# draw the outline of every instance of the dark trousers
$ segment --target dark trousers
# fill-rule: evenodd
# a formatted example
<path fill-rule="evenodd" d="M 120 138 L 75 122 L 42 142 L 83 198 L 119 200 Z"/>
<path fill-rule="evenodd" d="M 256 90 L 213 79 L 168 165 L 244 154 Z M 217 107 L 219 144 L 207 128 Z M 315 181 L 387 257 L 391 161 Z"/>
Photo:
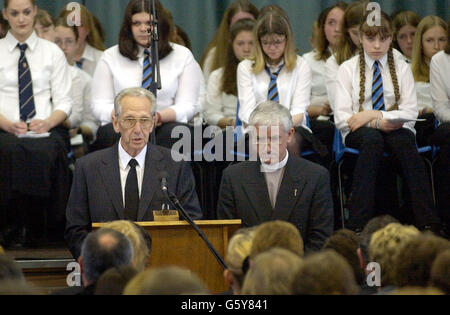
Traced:
<path fill-rule="evenodd" d="M 366 127 L 363 127 L 348 135 L 345 140 L 346 146 L 360 150 L 353 175 L 352 191 L 350 198 L 350 214 L 348 227 L 352 229 L 362 228 L 375 215 L 375 198 L 382 198 L 382 196 L 375 196 L 377 178 L 384 152 L 391 154 L 399 164 L 401 174 L 410 196 L 413 215 L 417 226 L 422 227 L 434 224 L 439 224 L 440 220 L 433 205 L 431 187 L 427 174 L 425 165 L 416 148 L 415 137 L 411 131 L 404 128 L 388 133 Z"/>
<path fill-rule="evenodd" d="M 450 228 L 450 123 L 444 123 L 439 126 L 432 137 L 432 143 L 440 148 L 434 165 L 436 188 L 437 205 L 442 218 L 448 229 Z"/>

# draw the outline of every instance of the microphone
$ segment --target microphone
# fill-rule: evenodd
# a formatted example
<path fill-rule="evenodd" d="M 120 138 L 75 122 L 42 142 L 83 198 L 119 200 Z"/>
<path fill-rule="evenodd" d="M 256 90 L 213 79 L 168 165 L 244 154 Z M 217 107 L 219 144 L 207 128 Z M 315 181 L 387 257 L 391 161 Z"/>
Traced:
<path fill-rule="evenodd" d="M 161 188 L 165 195 L 167 199 L 179 212 L 182 216 L 194 229 L 204 241 L 221 266 L 225 269 L 229 269 L 228 268 L 224 260 L 210 242 L 204 234 L 191 218 L 181 204 L 177 197 L 172 193 L 168 189 L 167 184 L 167 180 L 168 174 L 166 171 L 162 171 L 159 173 L 159 177 L 161 180 Z"/>

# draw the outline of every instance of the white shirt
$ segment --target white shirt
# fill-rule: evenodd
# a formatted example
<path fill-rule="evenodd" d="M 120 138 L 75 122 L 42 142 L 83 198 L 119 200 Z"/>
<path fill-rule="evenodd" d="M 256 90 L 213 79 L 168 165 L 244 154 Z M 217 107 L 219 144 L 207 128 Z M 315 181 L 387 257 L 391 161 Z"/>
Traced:
<path fill-rule="evenodd" d="M 58 46 L 51 42 L 40 38 L 33 32 L 25 42 L 28 46 L 25 55 L 31 70 L 36 115 L 32 119 L 46 119 L 51 116 L 52 112 L 56 110 L 60 110 L 70 116 L 72 105 L 72 101 L 70 96 L 72 81 L 69 67 L 64 54 Z M 18 63 L 20 55 L 20 49 L 17 47 L 18 41 L 9 31 L 5 38 L 0 40 L 0 113 L 7 119 L 12 122 L 17 122 L 20 120 L 18 75 Z"/>
<path fill-rule="evenodd" d="M 157 109 L 158 111 L 168 108 L 172 108 L 176 113 L 176 121 L 186 123 L 192 118 L 197 110 L 200 88 L 203 79 L 200 67 L 189 50 L 182 46 L 172 43 L 171 44 L 173 51 L 160 61 L 161 83 L 162 89 L 157 91 Z M 138 87 L 142 86 L 143 61 L 144 59 L 143 48 L 139 48 L 138 61 L 133 61 L 120 54 L 118 44 L 106 50 L 103 55 L 98 64 L 93 78 L 92 93 L 92 108 L 94 116 L 104 125 L 111 122 L 111 113 L 114 108 L 114 99 L 117 94 L 125 88 Z"/>
<path fill-rule="evenodd" d="M 139 154 L 135 157 L 130 156 L 124 149 L 122 146 L 121 140 L 120 138 L 118 147 L 119 155 L 119 167 L 121 184 L 123 201 L 125 207 L 125 189 L 126 181 L 129 171 L 131 167 L 128 164 L 131 159 L 135 159 L 138 164 L 136 167 L 136 171 L 138 183 L 139 196 L 141 195 L 142 187 L 142 183 L 144 174 L 145 166 L 145 162 L 147 150 L 147 145 L 141 150 Z"/>
<path fill-rule="evenodd" d="M 325 104 L 328 100 L 327 89 L 325 81 L 325 70 L 326 61 L 316 59 L 317 53 L 315 50 L 306 53 L 302 56 L 306 61 L 310 67 L 312 72 L 311 93 L 311 105 L 316 106 L 321 106 Z"/>
<path fill-rule="evenodd" d="M 212 47 L 205 58 L 203 65 L 203 69 L 202 70 L 203 74 L 206 84 L 208 84 L 208 81 L 210 76 L 212 72 L 211 70 L 213 61 L 213 59 L 216 49 L 216 47 Z"/>
<path fill-rule="evenodd" d="M 339 67 L 337 63 L 335 55 L 333 53 L 327 60 L 325 64 L 325 82 L 327 91 L 328 101 L 329 99 L 331 109 L 334 111 L 335 99 L 336 87 L 337 79 L 337 75 Z"/>
<path fill-rule="evenodd" d="M 211 73 L 207 84 L 206 105 L 204 112 L 204 117 L 208 124 L 213 125 L 217 125 L 220 119 L 224 118 L 236 118 L 237 103 L 238 99 L 237 96 L 231 94 L 227 94 L 221 91 L 223 78 L 224 68 L 219 68 Z"/>
<path fill-rule="evenodd" d="M 277 87 L 279 95 L 279 103 L 289 109 L 292 116 L 306 113 L 310 104 L 311 84 L 312 75 L 311 70 L 307 63 L 301 56 L 297 56 L 297 65 L 292 71 L 288 71 L 285 65 L 278 75 L 277 82 Z M 267 100 L 270 77 L 264 69 L 259 74 L 254 74 L 252 70 L 252 61 L 248 60 L 244 60 L 238 64 L 237 74 L 238 94 L 240 103 L 239 118 L 248 125 L 249 117 L 258 104 Z M 272 72 L 278 70 L 280 66 L 271 68 Z M 302 126 L 306 127 L 306 119 L 303 119 Z"/>
<path fill-rule="evenodd" d="M 91 46 L 87 43 L 86 42 L 86 46 L 82 56 L 83 60 L 82 66 L 82 70 L 87 72 L 90 76 L 93 76 L 98 62 L 103 54 L 103 51 L 97 49 Z"/>
<path fill-rule="evenodd" d="M 72 81 L 71 96 L 73 104 L 72 105 L 72 110 L 70 115 L 68 118 L 71 128 L 75 128 L 79 126 L 81 122 L 83 113 L 83 91 L 84 93 L 83 86 L 83 79 L 80 73 L 82 70 L 75 66 L 69 66 L 70 72 L 72 77 Z"/>
<path fill-rule="evenodd" d="M 434 112 L 440 122 L 450 122 L 450 55 L 445 53 L 445 51 L 441 51 L 433 56 L 430 65 L 430 73 L 431 95 Z"/>
<path fill-rule="evenodd" d="M 417 101 L 419 111 L 420 111 L 425 108 L 431 108 L 432 110 L 432 102 L 430 90 L 431 86 L 432 85 L 428 82 L 415 82 L 416 85 Z"/>
<path fill-rule="evenodd" d="M 341 132 L 344 138 L 350 131 L 347 121 L 350 117 L 359 112 L 360 73 L 359 62 L 359 54 L 343 63 L 339 68 L 337 78 L 337 82 L 335 104 L 335 122 L 336 126 Z M 382 111 L 383 118 L 388 119 L 402 118 L 407 119 L 416 119 L 418 114 L 417 100 L 413 75 L 410 66 L 402 59 L 398 55 L 394 54 L 394 59 L 399 87 L 400 96 L 401 95 L 398 106 L 399 110 L 387 111 Z M 380 69 L 383 82 L 383 91 L 385 106 L 387 110 L 395 103 L 394 89 L 387 61 L 387 54 L 379 60 L 381 64 Z M 365 96 L 362 106 L 364 110 L 372 110 L 372 88 L 373 70 L 374 60 L 364 53 L 366 66 Z M 415 133 L 414 127 L 415 121 L 405 123 L 403 127 L 409 129 Z"/>

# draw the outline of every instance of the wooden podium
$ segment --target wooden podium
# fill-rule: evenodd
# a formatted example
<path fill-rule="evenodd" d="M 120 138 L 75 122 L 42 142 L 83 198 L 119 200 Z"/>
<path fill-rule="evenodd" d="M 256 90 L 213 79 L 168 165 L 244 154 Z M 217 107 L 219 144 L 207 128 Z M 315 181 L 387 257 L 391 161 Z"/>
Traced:
<path fill-rule="evenodd" d="M 152 250 L 149 265 L 151 267 L 156 267 L 174 265 L 186 268 L 198 275 L 205 283 L 212 293 L 219 293 L 227 290 L 228 288 L 225 284 L 223 276 L 223 269 L 198 233 L 185 221 L 150 221 L 148 222 L 135 222 L 147 230 L 152 239 Z M 235 231 L 241 227 L 241 220 L 200 220 L 195 222 L 220 255 L 224 258 L 228 245 L 229 240 Z M 93 223 L 93 229 L 102 227 L 103 223 Z"/>

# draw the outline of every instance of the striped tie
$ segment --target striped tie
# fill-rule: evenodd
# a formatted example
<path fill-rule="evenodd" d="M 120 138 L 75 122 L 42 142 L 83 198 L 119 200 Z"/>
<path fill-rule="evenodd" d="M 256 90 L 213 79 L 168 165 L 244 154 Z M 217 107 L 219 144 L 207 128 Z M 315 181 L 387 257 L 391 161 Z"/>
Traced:
<path fill-rule="evenodd" d="M 277 79 L 280 72 L 284 65 L 281 65 L 277 72 L 273 73 L 271 73 L 269 68 L 267 67 L 266 66 L 266 71 L 270 78 L 270 82 L 268 92 L 268 100 L 278 102 L 279 100 L 279 96 L 277 86 Z"/>
<path fill-rule="evenodd" d="M 384 102 L 383 87 L 383 83 L 380 69 L 378 60 L 377 62 L 376 60 L 374 64 L 374 69 L 372 87 L 372 99 L 373 109 L 376 110 L 385 110 Z"/>
<path fill-rule="evenodd" d="M 143 75 L 142 88 L 149 90 L 152 82 L 152 67 L 150 61 L 150 53 L 148 49 L 145 49 L 144 52 L 145 58 L 144 56 L 143 69 Z"/>
<path fill-rule="evenodd" d="M 234 139 L 235 144 L 241 137 L 243 133 L 243 129 L 242 122 L 239 117 L 239 115 L 240 103 L 238 99 L 237 104 L 236 117 L 235 121 L 234 138 Z"/>
<path fill-rule="evenodd" d="M 19 96 L 20 114 L 20 119 L 25 122 L 34 117 L 36 113 L 33 92 L 31 73 L 25 54 L 27 48 L 27 44 L 22 45 L 18 44 L 18 46 L 21 52 L 18 65 Z"/>
<path fill-rule="evenodd" d="M 83 63 L 85 59 L 83 58 L 79 59 L 81 60 L 75 62 L 77 67 L 80 69 L 82 69 Z"/>

